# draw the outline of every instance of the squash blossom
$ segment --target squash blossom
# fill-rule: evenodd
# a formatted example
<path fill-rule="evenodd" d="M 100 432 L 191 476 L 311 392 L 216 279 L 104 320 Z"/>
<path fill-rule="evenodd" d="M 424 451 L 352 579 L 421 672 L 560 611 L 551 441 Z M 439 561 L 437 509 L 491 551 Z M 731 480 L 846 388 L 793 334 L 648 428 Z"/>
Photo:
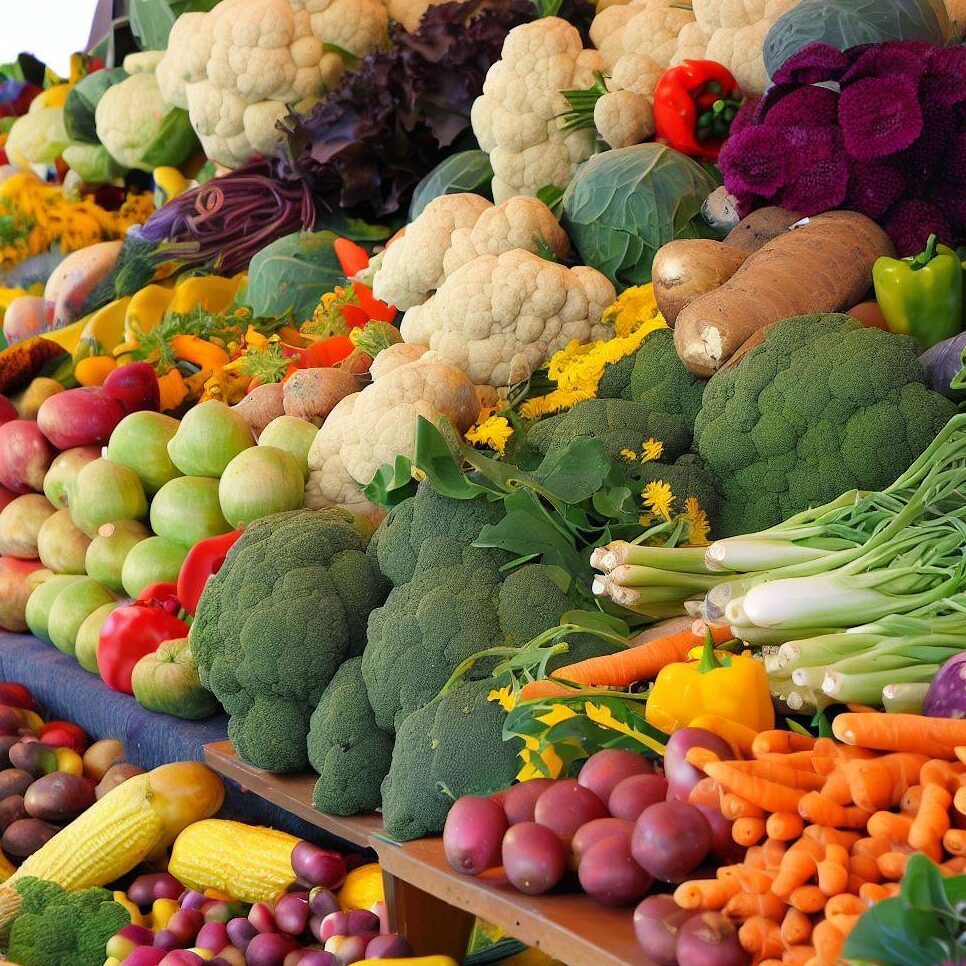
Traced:
<path fill-rule="evenodd" d="M 715 651 L 712 636 L 707 632 L 704 647 L 691 652 L 691 661 L 670 663 L 659 672 L 647 701 L 646 716 L 648 723 L 668 734 L 690 725 L 693 720 L 701 715 L 712 714 L 759 731 L 775 728 L 775 718 L 768 678 L 763 664 L 751 656 L 749 652 L 733 655 Z"/>

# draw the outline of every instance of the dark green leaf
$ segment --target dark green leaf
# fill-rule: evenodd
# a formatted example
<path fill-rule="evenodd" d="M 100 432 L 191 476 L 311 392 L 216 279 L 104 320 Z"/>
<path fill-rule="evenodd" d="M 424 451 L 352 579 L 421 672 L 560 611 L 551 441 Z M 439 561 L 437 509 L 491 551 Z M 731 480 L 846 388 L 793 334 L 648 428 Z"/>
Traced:
<path fill-rule="evenodd" d="M 561 624 L 573 624 L 591 631 L 603 632 L 607 634 L 615 634 L 626 639 L 630 639 L 630 629 L 625 621 L 617 617 L 609 615 L 599 611 L 591 611 L 580 609 L 566 612 L 561 619 Z"/>
<path fill-rule="evenodd" d="M 821 738 L 833 738 L 834 734 L 830 723 L 827 716 L 823 711 L 818 711 L 814 716 L 811 722 L 812 727 L 817 729 L 817 735 Z"/>
<path fill-rule="evenodd" d="M 901 885 L 901 897 L 908 907 L 924 910 L 931 910 L 951 915 L 954 911 L 945 891 L 943 878 L 935 864 L 922 854 L 916 854 L 910 858 Z"/>
<path fill-rule="evenodd" d="M 576 504 L 591 498 L 601 486 L 611 469 L 611 462 L 604 450 L 601 440 L 589 437 L 577 437 L 561 450 L 549 454 L 534 472 L 534 476 L 548 492 L 565 503 Z"/>
<path fill-rule="evenodd" d="M 487 492 L 487 489 L 471 481 L 464 473 L 446 440 L 435 425 L 423 417 L 418 417 L 416 434 L 414 464 L 420 470 L 425 473 L 436 491 L 442 495 L 455 499 L 473 499 Z"/>
<path fill-rule="evenodd" d="M 142 50 L 166 50 L 169 33 L 177 17 L 167 0 L 129 0 L 129 13 L 132 32 Z"/>
<path fill-rule="evenodd" d="M 388 239 L 393 233 L 393 228 L 383 225 L 371 224 L 361 219 L 346 217 L 342 212 L 331 212 L 322 215 L 316 225 L 316 230 L 325 230 L 333 232 L 337 235 L 360 243 L 367 242 L 379 242 Z"/>
<path fill-rule="evenodd" d="M 546 185 L 539 189 L 537 193 L 537 198 L 545 204 L 558 217 L 562 209 L 564 190 L 554 185 Z"/>
<path fill-rule="evenodd" d="M 788 729 L 798 734 L 804 735 L 809 737 L 813 737 L 812 733 L 806 728 L 798 722 L 793 719 L 785 718 L 785 724 Z"/>
<path fill-rule="evenodd" d="M 636 518 L 639 514 L 639 509 L 635 504 L 633 492 L 625 485 L 599 489 L 593 494 L 592 503 L 593 509 L 599 514 L 608 518 L 619 519 L 633 513 Z"/>
<path fill-rule="evenodd" d="M 415 494 L 417 484 L 412 475 L 412 463 L 408 458 L 400 454 L 396 458 L 393 464 L 383 464 L 369 484 L 363 488 L 363 493 L 369 501 L 378 506 L 388 509 Z"/>
<path fill-rule="evenodd" d="M 490 185 L 493 173 L 488 154 L 480 150 L 471 150 L 456 153 L 447 157 L 421 179 L 414 192 L 409 212 L 409 220 L 414 221 L 430 202 L 441 196 L 456 193 L 472 193 L 491 198 Z"/>

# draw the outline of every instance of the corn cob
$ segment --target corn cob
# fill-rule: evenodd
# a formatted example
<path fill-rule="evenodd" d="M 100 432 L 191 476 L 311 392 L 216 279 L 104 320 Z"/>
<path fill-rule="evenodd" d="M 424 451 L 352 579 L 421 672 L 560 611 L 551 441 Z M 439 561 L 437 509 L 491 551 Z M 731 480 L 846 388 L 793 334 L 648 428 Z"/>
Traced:
<path fill-rule="evenodd" d="M 174 842 L 168 870 L 187 887 L 199 891 L 213 889 L 228 894 L 244 902 L 270 901 L 287 891 L 296 879 L 291 860 L 292 852 L 299 839 L 283 832 L 263 827 L 255 827 L 232 821 L 214 819 L 198 822 L 184 830 Z"/>

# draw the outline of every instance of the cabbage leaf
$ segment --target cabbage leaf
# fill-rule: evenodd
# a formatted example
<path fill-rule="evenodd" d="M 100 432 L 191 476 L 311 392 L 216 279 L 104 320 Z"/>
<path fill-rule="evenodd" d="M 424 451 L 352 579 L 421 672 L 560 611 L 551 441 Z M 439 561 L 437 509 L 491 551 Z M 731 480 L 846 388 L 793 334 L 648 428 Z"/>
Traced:
<path fill-rule="evenodd" d="M 409 222 L 414 221 L 430 202 L 441 196 L 456 193 L 469 192 L 491 198 L 491 184 L 493 172 L 488 155 L 481 150 L 469 150 L 450 155 L 423 177 L 415 189 L 409 211 Z"/>

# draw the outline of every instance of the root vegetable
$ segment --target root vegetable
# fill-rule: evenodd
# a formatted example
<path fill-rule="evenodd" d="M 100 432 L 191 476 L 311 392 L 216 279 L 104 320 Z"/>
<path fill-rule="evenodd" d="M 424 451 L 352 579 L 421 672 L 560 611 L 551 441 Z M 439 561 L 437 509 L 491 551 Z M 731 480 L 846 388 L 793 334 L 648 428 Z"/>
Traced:
<path fill-rule="evenodd" d="M 871 267 L 878 257 L 891 255 L 894 249 L 886 233 L 867 217 L 854 212 L 836 211 L 815 216 L 802 226 L 784 233 L 750 255 L 732 277 L 716 290 L 693 300 L 678 314 L 675 325 L 675 344 L 683 361 L 693 373 L 706 377 L 719 369 L 755 332 L 778 320 L 809 314 L 842 311 L 861 301 L 871 285 Z"/>
<path fill-rule="evenodd" d="M 296 371 L 284 385 L 283 401 L 284 413 L 321 425 L 325 418 L 340 400 L 361 389 L 359 378 L 351 373 L 336 368 L 311 368 Z"/>
<path fill-rule="evenodd" d="M 670 242 L 658 250 L 652 265 L 652 279 L 658 307 L 669 325 L 674 326 L 679 313 L 695 299 L 714 291 L 730 279 L 752 253 L 708 239 L 683 239 Z"/>
<path fill-rule="evenodd" d="M 736 225 L 723 240 L 724 245 L 750 252 L 756 251 L 771 240 L 787 231 L 795 223 L 800 220 L 801 215 L 780 207 L 770 206 L 753 211 Z"/>
<path fill-rule="evenodd" d="M 261 433 L 270 422 L 284 413 L 283 402 L 284 386 L 280 383 L 272 383 L 259 386 L 252 390 L 238 403 L 231 408 L 240 414 L 251 429 L 254 436 L 257 441 Z"/>

